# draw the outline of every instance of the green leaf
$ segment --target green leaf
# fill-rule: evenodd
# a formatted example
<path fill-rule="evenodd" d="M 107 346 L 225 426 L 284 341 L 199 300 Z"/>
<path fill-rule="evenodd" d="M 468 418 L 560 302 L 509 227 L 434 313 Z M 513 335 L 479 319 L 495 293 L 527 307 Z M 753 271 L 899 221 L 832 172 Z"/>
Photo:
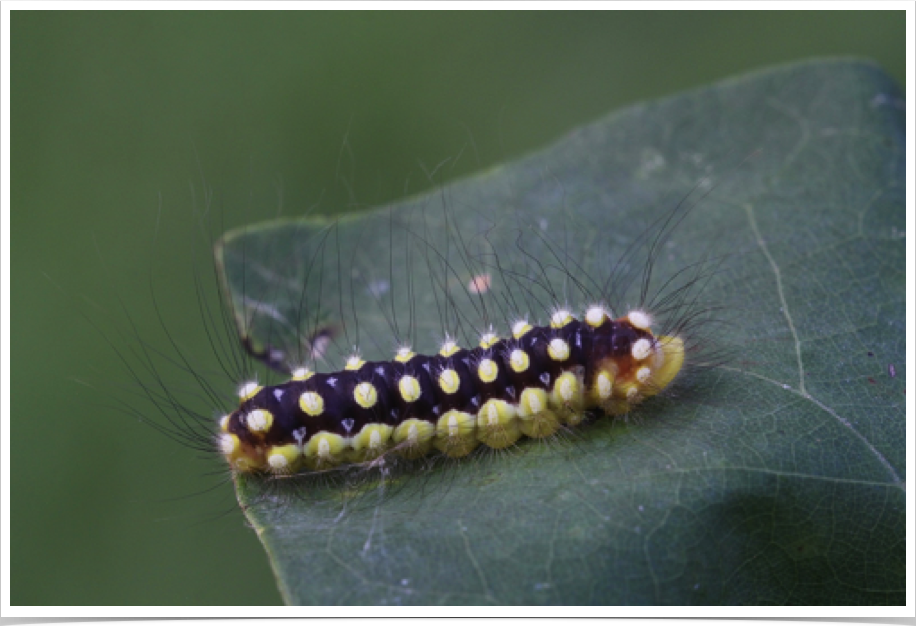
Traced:
<path fill-rule="evenodd" d="M 300 358 L 298 335 L 324 329 L 334 337 L 326 352 L 332 369 L 357 342 L 366 359 L 387 359 L 398 341 L 389 319 L 398 319 L 398 335 L 429 354 L 445 327 L 468 343 L 488 320 L 506 333 L 505 318 L 524 309 L 542 323 L 557 300 L 578 309 L 602 290 L 591 282 L 611 277 L 619 307 L 637 304 L 646 251 L 665 216 L 680 219 L 654 259 L 651 293 L 668 293 L 692 279 L 698 307 L 713 316 L 694 329 L 695 364 L 727 352 L 730 358 L 713 368 L 692 368 L 667 393 L 646 402 L 631 420 L 597 419 L 561 442 L 523 441 L 515 452 L 475 456 L 465 462 L 420 464 L 412 473 L 354 483 L 349 480 L 275 481 L 239 476 L 238 496 L 270 557 L 286 601 L 307 604 L 902 604 L 905 600 L 905 412 L 904 127 L 902 99 L 895 84 L 875 66 L 861 62 L 827 61 L 781 67 L 624 110 L 574 132 L 544 151 L 424 196 L 334 222 L 314 218 L 268 224 L 228 235 L 217 252 L 238 320 L 256 346 L 285 346 Z M 486 294 L 468 294 L 468 280 L 483 271 L 494 279 Z M 688 304 L 669 312 L 669 326 Z"/>

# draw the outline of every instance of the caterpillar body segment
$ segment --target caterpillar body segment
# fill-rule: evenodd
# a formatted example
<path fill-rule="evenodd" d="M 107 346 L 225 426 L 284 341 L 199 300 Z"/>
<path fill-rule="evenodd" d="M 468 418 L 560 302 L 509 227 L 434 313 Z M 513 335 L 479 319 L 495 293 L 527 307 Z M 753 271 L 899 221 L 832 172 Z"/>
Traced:
<path fill-rule="evenodd" d="M 321 374 L 298 368 L 289 381 L 270 387 L 247 383 L 239 389 L 240 406 L 221 420 L 217 448 L 235 471 L 287 475 L 303 470 L 321 471 L 346 464 L 370 463 L 390 453 L 414 460 L 436 450 L 450 457 L 464 457 L 480 445 L 497 449 L 509 447 L 522 437 L 549 438 L 562 426 L 576 426 L 591 412 L 619 415 L 665 388 L 679 372 L 684 362 L 684 342 L 677 336 L 653 335 L 650 316 L 639 310 L 615 320 L 602 311 L 589 309 L 582 322 L 565 310 L 553 313 L 549 327 L 515 323 L 510 338 L 496 338 L 489 332 L 475 349 L 464 349 L 447 340 L 438 354 L 426 357 L 403 347 L 392 361 L 368 362 L 352 358 L 342 371 Z"/>

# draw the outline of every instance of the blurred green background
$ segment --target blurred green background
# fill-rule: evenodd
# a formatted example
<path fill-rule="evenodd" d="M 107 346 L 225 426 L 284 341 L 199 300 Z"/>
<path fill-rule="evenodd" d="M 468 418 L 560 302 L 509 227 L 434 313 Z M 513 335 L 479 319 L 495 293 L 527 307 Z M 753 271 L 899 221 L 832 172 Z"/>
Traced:
<path fill-rule="evenodd" d="M 763 66 L 821 55 L 859 55 L 874 58 L 903 83 L 905 75 L 905 12 L 359 13 L 44 12 L 16 11 L 11 14 L 12 264 L 12 350 L 17 371 L 10 373 L 18 404 L 12 418 L 11 603 L 20 604 L 252 604 L 280 602 L 269 567 L 255 534 L 245 527 L 221 468 L 169 440 L 119 409 L 119 401 L 146 411 L 116 350 L 124 355 L 139 344 L 174 355 L 151 302 L 149 275 L 169 334 L 227 397 L 233 391 L 208 346 L 195 295 L 195 274 L 211 288 L 205 237 L 194 231 L 205 188 L 212 188 L 215 219 L 226 228 L 271 217 L 376 205 L 432 186 L 427 173 L 443 162 L 435 182 L 462 176 L 534 150 L 583 123 L 628 104 L 669 94 Z M 174 368 L 159 370 L 166 384 L 194 392 L 194 381 Z"/>

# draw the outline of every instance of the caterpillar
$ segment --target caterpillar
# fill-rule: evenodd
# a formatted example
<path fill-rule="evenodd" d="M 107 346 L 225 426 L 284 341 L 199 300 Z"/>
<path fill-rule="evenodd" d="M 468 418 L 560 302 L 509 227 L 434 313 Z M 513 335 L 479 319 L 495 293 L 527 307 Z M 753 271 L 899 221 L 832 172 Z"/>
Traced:
<path fill-rule="evenodd" d="M 682 368 L 685 346 L 682 338 L 652 335 L 650 315 L 637 309 L 618 319 L 611 319 L 602 305 L 588 308 L 581 322 L 565 309 L 553 311 L 549 327 L 536 327 L 523 320 L 514 323 L 508 340 L 490 332 L 481 335 L 478 347 L 469 350 L 448 339 L 435 356 L 418 355 L 409 347 L 400 348 L 392 361 L 366 362 L 358 354 L 350 357 L 342 371 L 320 375 L 306 368 L 295 369 L 289 382 L 265 387 L 251 381 L 239 387 L 240 408 L 220 419 L 219 449 L 233 469 L 243 472 L 264 472 L 285 475 L 302 469 L 324 470 L 346 463 L 373 462 L 390 452 L 413 460 L 436 449 L 450 457 L 466 457 L 479 443 L 498 450 L 512 445 L 523 435 L 534 438 L 550 437 L 563 425 L 577 426 L 589 410 L 599 410 L 609 415 L 623 415 L 634 405 L 664 389 Z"/>
<path fill-rule="evenodd" d="M 396 206 L 331 219 L 309 216 L 226 230 L 227 210 L 214 215 L 209 192 L 199 213 L 205 235 L 195 238 L 196 252 L 209 256 L 192 273 L 198 310 L 178 308 L 180 319 L 200 328 L 193 349 L 168 310 L 163 286 L 150 286 L 167 343 L 158 345 L 135 333 L 132 352 L 115 346 L 145 399 L 126 398 L 129 413 L 203 458 L 161 488 L 216 499 L 203 509 L 209 523 L 215 514 L 238 521 L 239 507 L 227 498 L 231 481 L 246 521 L 264 541 L 272 528 L 338 529 L 381 545 L 372 533 L 407 519 L 414 508 L 447 510 L 468 484 L 485 484 L 518 468 L 522 477 L 541 465 L 533 480 L 545 485 L 559 478 L 557 466 L 586 466 L 606 440 L 612 451 L 654 420 L 683 419 L 702 388 L 702 371 L 720 360 L 717 325 L 722 316 L 708 296 L 707 281 L 717 275 L 717 261 L 699 247 L 683 244 L 687 219 L 706 217 L 720 183 L 693 167 L 676 171 L 675 183 L 629 203 L 568 193 L 552 176 L 543 176 L 533 194 L 554 200 L 545 211 L 523 198 L 492 200 L 453 184 Z M 641 189 L 644 183 L 625 172 L 609 176 L 608 187 Z M 456 529 L 446 524 L 440 530 L 445 541 Z M 281 585 L 281 594 L 290 603 L 297 596 Z M 216 358 L 207 363 L 207 343 Z"/>
<path fill-rule="evenodd" d="M 715 261 L 669 244 L 671 236 L 715 188 L 709 175 L 680 175 L 659 209 L 657 197 L 644 200 L 642 219 L 624 219 L 615 232 L 607 228 L 618 216 L 600 206 L 596 220 L 582 216 L 593 200 L 568 195 L 553 177 L 541 178 L 539 193 L 557 198 L 559 207 L 538 213 L 509 199 L 508 208 L 480 209 L 492 203 L 456 184 L 400 206 L 336 219 L 283 220 L 228 232 L 214 243 L 219 303 L 207 302 L 199 276 L 197 289 L 205 332 L 237 394 L 234 406 L 224 406 L 226 386 L 199 374 L 173 341 L 177 356 L 167 359 L 201 386 L 209 408 L 169 387 L 152 365 L 153 385 L 136 377 L 161 417 L 133 412 L 178 442 L 223 459 L 234 475 L 281 481 L 294 477 L 344 475 L 346 483 L 368 470 L 404 468 L 422 473 L 430 458 L 464 459 L 477 450 L 521 449 L 526 438 L 550 442 L 594 419 L 628 417 L 644 402 L 668 389 L 683 371 L 713 365 L 721 358 L 711 332 L 718 310 L 702 298 L 703 287 L 715 271 Z M 663 253 L 681 269 L 658 273 L 658 259 Z"/>
<path fill-rule="evenodd" d="M 710 268 L 703 261 L 674 276 L 650 299 L 651 272 L 663 244 L 697 202 L 683 201 L 648 225 L 610 268 L 602 283 L 576 272 L 577 265 L 543 221 L 533 229 L 524 225 L 524 210 L 506 224 L 487 218 L 470 233 L 462 232 L 450 198 L 440 198 L 441 215 L 429 206 L 401 209 L 406 219 L 384 211 L 364 216 L 357 242 L 368 234 L 379 250 L 343 257 L 339 222 L 307 234 L 297 253 L 277 264 L 258 255 L 274 247 L 249 243 L 244 232 L 227 237 L 217 247 L 218 262 L 242 278 L 235 288 L 223 272 L 224 292 L 242 291 L 233 302 L 238 333 L 246 353 L 287 377 L 272 384 L 250 380 L 237 386 L 238 406 L 218 418 L 218 430 L 209 439 L 234 472 L 281 477 L 353 467 L 376 467 L 402 459 L 414 460 L 434 454 L 461 459 L 478 447 L 499 450 L 515 446 L 521 438 L 551 439 L 557 432 L 579 426 L 590 417 L 627 415 L 640 403 L 662 392 L 682 370 L 687 353 L 697 351 L 696 329 L 709 321 L 711 311 L 695 297 Z M 350 336 L 372 309 L 383 312 L 395 343 L 391 358 L 369 359 Z M 425 314 L 440 318 L 438 350 L 425 353 L 416 347 L 418 282 L 424 285 L 434 303 Z M 638 305 L 615 317 L 619 299 L 638 271 Z M 423 276 L 397 297 L 391 287 L 399 266 L 407 276 L 419 268 Z M 295 303 L 286 314 L 265 303 L 292 288 Z M 569 290 L 589 301 L 580 320 L 567 303 Z M 265 267 L 292 267 L 291 276 L 278 279 Z M 662 313 L 664 332 L 655 334 L 653 305 Z M 320 312 L 312 298 L 334 302 L 333 311 Z M 373 337 L 374 355 L 385 354 L 384 341 Z M 531 317 L 539 306 L 547 318 L 542 326 Z M 521 268 L 505 259 L 510 251 L 523 260 Z M 284 235 L 268 228 L 269 238 L 281 243 Z M 474 250 L 470 240 L 485 241 L 484 251 Z M 377 265 L 387 266 L 387 275 L 372 274 Z M 257 284 L 264 273 L 273 276 L 266 286 Z M 397 319 L 407 311 L 409 331 Z M 428 223 L 439 214 L 441 229 Z M 564 230 L 576 221 L 561 219 Z M 579 237 L 591 232 L 578 226 Z M 430 233 L 446 233 L 436 241 Z"/>

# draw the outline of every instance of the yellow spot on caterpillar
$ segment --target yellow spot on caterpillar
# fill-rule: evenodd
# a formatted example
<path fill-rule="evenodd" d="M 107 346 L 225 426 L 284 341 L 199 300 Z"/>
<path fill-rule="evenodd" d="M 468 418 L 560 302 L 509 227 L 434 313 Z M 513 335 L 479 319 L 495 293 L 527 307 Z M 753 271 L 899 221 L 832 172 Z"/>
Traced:
<path fill-rule="evenodd" d="M 392 438 L 396 445 L 395 451 L 400 455 L 409 459 L 419 458 L 428 454 L 432 446 L 432 440 L 436 433 L 436 427 L 429 422 L 415 418 L 410 418 L 399 425 L 395 428 Z"/>
<path fill-rule="evenodd" d="M 510 446 L 521 436 L 515 407 L 502 400 L 489 399 L 481 408 L 477 416 L 477 438 L 489 447 L 498 449 Z"/>
<path fill-rule="evenodd" d="M 272 447 L 268 453 L 267 457 L 267 461 L 270 471 L 275 474 L 288 474 L 294 472 L 297 468 L 301 459 L 301 453 L 299 447 L 294 444 L 289 444 L 285 445 Z"/>
<path fill-rule="evenodd" d="M 648 367 L 642 367 L 637 370 L 636 374 L 636 378 L 639 382 L 643 384 L 647 384 L 652 376 L 652 370 Z"/>
<path fill-rule="evenodd" d="M 530 359 L 526 352 L 520 349 L 514 349 L 510 355 L 510 366 L 515 372 L 520 373 L 524 372 L 530 367 Z"/>
<path fill-rule="evenodd" d="M 476 437 L 476 417 L 463 411 L 450 410 L 439 419 L 436 426 L 436 435 L 433 441 L 435 447 L 450 457 L 459 457 L 468 455 L 479 443 Z"/>
<path fill-rule="evenodd" d="M 558 338 L 553 338 L 548 345 L 548 353 L 551 358 L 556 361 L 564 361 L 568 359 L 570 355 L 570 349 L 568 343 L 562 339 Z"/>
<path fill-rule="evenodd" d="M 245 420 L 249 430 L 254 433 L 266 433 L 270 428 L 273 422 L 273 415 L 268 411 L 264 409 L 255 409 L 247 414 Z"/>
<path fill-rule="evenodd" d="M 422 391 L 418 380 L 414 376 L 406 375 L 401 377 L 398 383 L 399 391 L 404 401 L 410 404 L 420 398 Z"/>
<path fill-rule="evenodd" d="M 586 399 L 586 405 L 590 407 L 599 407 L 604 411 L 611 414 L 617 414 L 614 410 L 617 403 L 623 402 L 614 396 L 614 388 L 616 380 L 616 369 L 613 365 L 608 367 L 606 362 L 599 366 L 606 369 L 600 369 L 596 372 Z"/>
<path fill-rule="evenodd" d="M 485 359 L 480 362 L 477 370 L 480 380 L 486 383 L 491 383 L 497 378 L 499 370 L 498 366 L 492 359 Z"/>
<path fill-rule="evenodd" d="M 367 424 L 353 441 L 351 445 L 356 449 L 366 448 L 378 450 L 382 448 L 390 438 L 393 431 L 391 426 L 383 424 Z"/>
<path fill-rule="evenodd" d="M 637 310 L 628 312 L 627 317 L 629 321 L 634 327 L 643 330 L 649 330 L 652 323 L 652 318 L 648 313 Z"/>
<path fill-rule="evenodd" d="M 652 344 L 650 340 L 646 338 L 640 338 L 631 346 L 631 354 L 634 359 L 638 360 L 642 360 L 648 357 L 652 352 Z"/>
<path fill-rule="evenodd" d="M 313 376 L 315 373 L 308 368 L 303 367 L 294 369 L 292 372 L 292 381 L 303 381 L 307 380 Z"/>
<path fill-rule="evenodd" d="M 512 333 L 514 338 L 520 339 L 526 334 L 534 328 L 525 320 L 521 320 L 512 324 Z"/>
<path fill-rule="evenodd" d="M 556 310 L 555 310 L 551 316 L 550 324 L 552 328 L 561 329 L 574 320 L 573 316 L 569 310 L 561 308 Z"/>
<path fill-rule="evenodd" d="M 536 388 L 526 388 L 522 394 L 519 409 L 524 414 L 531 414 L 538 413 L 546 409 L 547 405 L 547 395 L 544 390 Z"/>
<path fill-rule="evenodd" d="M 548 408 L 548 396 L 545 390 L 537 388 L 527 388 L 522 391 L 517 408 L 520 430 L 527 436 L 535 438 L 547 437 L 556 432 L 560 425 L 559 421 L 555 413 Z"/>
<path fill-rule="evenodd" d="M 567 377 L 567 373 L 557 379 L 554 389 L 554 392 L 560 402 L 568 403 L 574 400 L 576 391 L 575 382 L 575 377 Z"/>
<path fill-rule="evenodd" d="M 456 342 L 448 338 L 442 345 L 439 352 L 440 356 L 449 357 L 457 353 L 460 349 Z"/>
<path fill-rule="evenodd" d="M 258 471 L 262 468 L 263 462 L 256 458 L 250 458 L 242 447 L 239 439 L 235 434 L 224 433 L 219 436 L 217 440 L 217 444 L 220 451 L 225 457 L 231 467 L 241 472 L 251 472 Z"/>
<path fill-rule="evenodd" d="M 311 469 L 319 470 L 329 468 L 338 465 L 341 461 L 347 446 L 346 439 L 336 434 L 323 431 L 313 436 L 306 444 L 304 450 L 306 465 Z"/>
<path fill-rule="evenodd" d="M 310 416 L 316 417 L 322 414 L 324 410 L 324 402 L 322 397 L 316 392 L 309 391 L 304 393 L 300 396 L 299 405 L 303 412 Z"/>
<path fill-rule="evenodd" d="M 438 379 L 440 388 L 447 394 L 454 394 L 460 389 L 460 378 L 456 371 L 452 369 L 447 369 L 442 371 Z"/>
<path fill-rule="evenodd" d="M 364 382 L 357 385 L 354 389 L 353 396 L 355 401 L 362 407 L 366 409 L 372 408 L 377 402 L 377 391 L 374 385 L 368 382 Z"/>
<path fill-rule="evenodd" d="M 409 362 L 416 354 L 409 346 L 405 346 L 398 349 L 395 356 L 395 360 L 399 362 L 404 363 Z"/>
<path fill-rule="evenodd" d="M 555 381 L 550 397 L 551 404 L 556 410 L 560 420 L 570 425 L 577 425 L 585 419 L 584 409 L 583 386 L 579 377 L 572 372 L 567 371 L 561 374 Z"/>
<path fill-rule="evenodd" d="M 358 370 L 366 363 L 359 354 L 353 354 L 346 360 L 345 370 L 353 371 Z"/>
<path fill-rule="evenodd" d="M 603 371 L 596 376 L 595 383 L 595 392 L 599 400 L 604 401 L 610 399 L 612 395 L 615 376 L 611 372 Z"/>
<path fill-rule="evenodd" d="M 588 308 L 585 315 L 585 320 L 588 325 L 596 328 L 600 326 L 608 319 L 608 315 L 604 307 L 595 305 Z"/>
<path fill-rule="evenodd" d="M 220 435 L 218 439 L 218 446 L 220 451 L 224 456 L 229 457 L 233 456 L 238 452 L 240 445 L 237 435 L 225 433 Z"/>
<path fill-rule="evenodd" d="M 227 432 L 228 430 L 229 421 L 231 416 L 229 415 L 223 415 L 219 420 L 219 424 L 221 432 Z"/>
<path fill-rule="evenodd" d="M 492 332 L 487 332 L 482 335 L 479 344 L 480 348 L 489 348 L 500 341 L 500 337 L 496 334 Z"/>
<path fill-rule="evenodd" d="M 383 424 L 374 423 L 365 425 L 357 436 L 353 437 L 351 441 L 353 452 L 350 459 L 357 462 L 369 460 L 376 458 L 384 453 L 394 430 L 391 426 Z"/>
<path fill-rule="evenodd" d="M 241 402 L 244 402 L 254 397 L 262 388 L 257 382 L 251 381 L 253 382 L 247 382 L 241 385 L 238 389 L 238 396 Z"/>

